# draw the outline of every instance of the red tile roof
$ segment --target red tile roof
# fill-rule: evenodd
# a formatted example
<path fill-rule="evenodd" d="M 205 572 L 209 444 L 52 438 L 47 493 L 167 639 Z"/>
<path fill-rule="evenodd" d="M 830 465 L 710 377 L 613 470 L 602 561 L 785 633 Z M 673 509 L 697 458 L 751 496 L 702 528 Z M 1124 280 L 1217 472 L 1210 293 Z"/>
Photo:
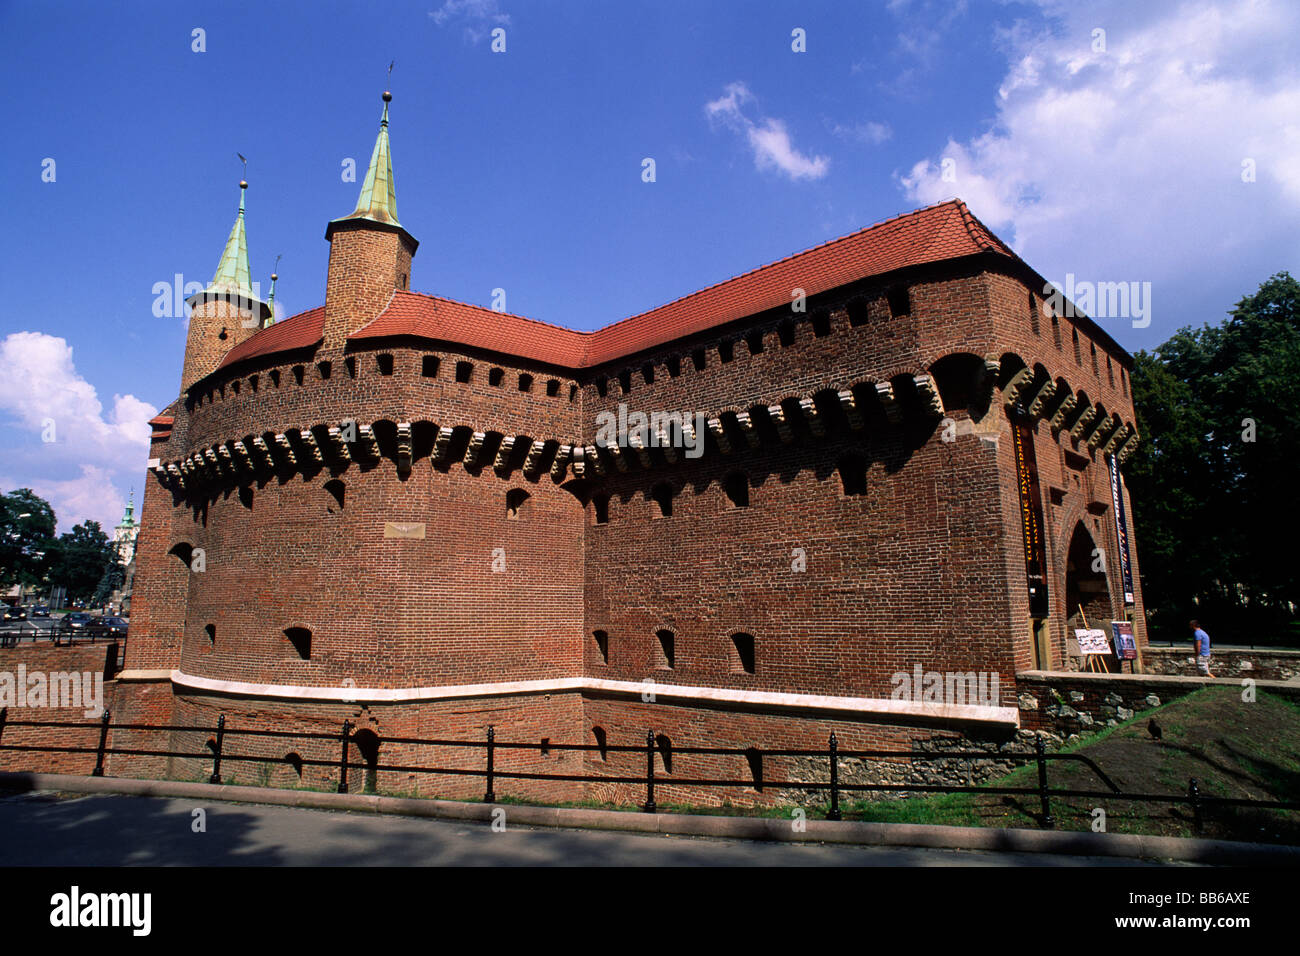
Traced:
<path fill-rule="evenodd" d="M 174 425 L 174 416 L 163 415 L 161 414 L 148 421 L 148 424 L 152 426 L 159 427 L 159 426 L 166 427 Z"/>
<path fill-rule="evenodd" d="M 280 352 L 315 346 L 323 339 L 324 307 L 320 306 L 281 321 L 259 331 L 230 350 L 217 368 L 223 368 L 244 360 Z"/>
<path fill-rule="evenodd" d="M 950 200 L 890 219 L 735 277 L 593 332 L 579 332 L 531 319 L 430 295 L 398 291 L 378 317 L 349 336 L 349 340 L 409 336 L 460 344 L 572 368 L 599 365 L 766 310 L 789 305 L 793 289 L 802 288 L 809 297 L 861 279 L 910 266 L 932 263 L 989 251 L 1019 260 L 1015 253 L 978 221 L 961 200 Z M 323 307 L 274 324 L 232 349 L 221 362 L 221 368 L 245 359 L 317 344 L 323 336 Z"/>

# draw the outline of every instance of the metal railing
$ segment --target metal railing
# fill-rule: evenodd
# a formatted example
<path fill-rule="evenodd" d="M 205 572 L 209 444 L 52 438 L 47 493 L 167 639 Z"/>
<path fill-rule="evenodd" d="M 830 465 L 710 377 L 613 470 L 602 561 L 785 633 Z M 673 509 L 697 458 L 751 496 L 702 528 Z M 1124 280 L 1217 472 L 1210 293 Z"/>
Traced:
<path fill-rule="evenodd" d="M 483 751 L 478 768 L 360 762 L 349 759 L 349 745 L 361 749 L 351 721 L 345 721 L 338 732 L 324 733 L 230 728 L 223 713 L 214 727 L 163 724 L 113 723 L 107 709 L 97 722 L 9 720 L 7 709 L 0 709 L 0 751 L 96 755 L 92 776 L 103 776 L 107 756 L 179 758 L 212 761 L 209 783 L 222 784 L 222 763 L 258 763 L 283 765 L 286 758 L 227 752 L 226 745 L 234 737 L 335 741 L 341 749 L 338 760 L 297 758 L 300 766 L 337 768 L 337 792 L 349 792 L 349 770 L 452 776 L 482 777 L 485 782 L 483 802 L 497 803 L 496 784 L 503 780 L 531 780 L 635 785 L 645 788 L 644 812 L 657 812 L 656 786 L 826 791 L 829 796 L 828 820 L 842 820 L 841 795 L 856 793 L 964 793 L 1037 798 L 1039 826 L 1050 829 L 1056 826 L 1051 807 L 1052 798 L 1082 797 L 1151 803 L 1183 804 L 1190 808 L 1196 831 L 1202 832 L 1205 813 L 1214 808 L 1236 807 L 1289 811 L 1300 811 L 1300 802 L 1204 796 L 1194 777 L 1183 794 L 1124 793 L 1091 758 L 1077 753 L 1047 753 L 1041 737 L 1032 753 L 977 751 L 841 750 L 833 733 L 825 749 L 781 749 L 665 746 L 650 729 L 641 745 L 502 742 L 496 739 L 495 728 L 489 725 L 484 740 L 476 741 L 392 736 L 376 740 L 383 744 L 418 746 L 464 751 Z M 918 760 L 922 761 L 987 760 L 1035 764 L 1037 784 L 1027 787 L 985 785 L 846 783 L 839 780 L 842 759 Z M 644 754 L 645 774 L 629 775 L 573 774 L 500 769 L 497 765 L 498 752 L 598 752 L 604 760 L 609 753 Z M 738 757 L 751 761 L 750 779 L 684 777 L 670 773 L 670 761 L 678 755 Z M 189 733 L 208 736 L 207 751 L 161 750 L 109 745 L 110 731 Z M 96 746 L 64 746 L 4 743 L 5 729 L 22 727 L 98 731 Z M 825 762 L 826 778 L 817 780 L 766 780 L 759 769 L 766 757 L 816 758 Z M 1061 761 L 1078 763 L 1091 770 L 1107 790 L 1055 789 L 1049 786 L 1048 764 Z M 661 773 L 655 764 L 658 753 L 666 767 Z"/>

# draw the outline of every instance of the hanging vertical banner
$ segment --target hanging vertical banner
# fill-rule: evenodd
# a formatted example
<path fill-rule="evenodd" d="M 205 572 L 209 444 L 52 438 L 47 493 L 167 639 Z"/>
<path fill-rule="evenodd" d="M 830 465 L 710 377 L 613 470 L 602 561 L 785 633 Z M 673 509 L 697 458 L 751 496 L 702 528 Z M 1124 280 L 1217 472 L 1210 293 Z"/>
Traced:
<path fill-rule="evenodd" d="M 1135 599 L 1130 560 L 1127 523 L 1121 484 L 1122 480 L 1116 455 L 1108 455 L 1113 509 L 1116 527 L 1120 566 L 1124 595 L 1125 604 L 1135 604 Z"/>
<path fill-rule="evenodd" d="M 1016 409 L 1010 415 L 1015 456 L 1031 616 L 1044 618 L 1048 613 L 1048 592 L 1046 580 L 1046 563 L 1043 515 L 1033 442 L 1033 433 L 1025 416 Z"/>

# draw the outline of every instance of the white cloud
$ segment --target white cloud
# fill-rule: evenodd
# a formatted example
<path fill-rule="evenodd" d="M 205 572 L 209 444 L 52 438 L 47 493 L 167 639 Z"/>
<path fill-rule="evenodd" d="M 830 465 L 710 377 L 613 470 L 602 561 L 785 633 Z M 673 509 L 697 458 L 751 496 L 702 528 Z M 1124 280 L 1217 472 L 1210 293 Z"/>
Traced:
<path fill-rule="evenodd" d="M 744 135 L 753 153 L 756 167 L 761 170 L 776 169 L 794 180 L 823 178 L 829 170 L 829 159 L 824 156 L 808 156 L 796 149 L 784 121 L 777 118 L 761 116 L 755 121 L 746 114 L 746 107 L 755 102 L 755 98 L 743 82 L 734 82 L 725 87 L 723 95 L 705 105 L 705 112 L 710 119 Z"/>
<path fill-rule="evenodd" d="M 836 123 L 831 125 L 832 134 L 847 140 L 855 141 L 871 145 L 879 145 L 892 138 L 893 130 L 889 124 L 880 122 L 870 121 L 864 123 L 848 124 L 842 124 Z"/>
<path fill-rule="evenodd" d="M 148 420 L 157 414 L 157 409 L 131 395 L 115 395 L 107 415 L 94 387 L 79 374 L 73 361 L 73 350 L 65 340 L 41 332 L 15 332 L 0 340 L 0 365 L 6 372 L 0 379 L 0 413 L 6 420 L 6 465 L 10 472 L 3 477 L 4 491 L 27 486 L 52 502 L 62 531 L 89 517 L 108 527 L 117 524 L 125 498 L 120 487 L 142 484 L 150 431 Z"/>
<path fill-rule="evenodd" d="M 1105 278 L 1185 281 L 1220 269 L 1219 255 L 1236 242 L 1257 242 L 1259 249 L 1281 248 L 1282 260 L 1259 266 L 1261 282 L 1273 268 L 1292 263 L 1296 251 L 1294 221 L 1300 206 L 1300 79 L 1288 54 L 1300 29 L 1300 6 L 1247 0 L 1105 4 L 1080 11 L 1077 5 L 1044 1 L 1048 27 L 1033 33 L 1021 23 L 999 35 L 1009 66 L 995 98 L 996 114 L 984 132 L 965 142 L 949 141 L 938 156 L 917 162 L 898 179 L 910 198 L 924 204 L 958 194 L 991 226 L 1004 230 L 1017 249 L 1050 277 L 1084 268 Z M 1255 162 L 1257 183 L 1242 182 L 1242 162 Z M 1105 51 L 1094 50 L 1094 29 L 1105 29 Z M 944 160 L 950 160 L 956 181 L 944 181 Z"/>
<path fill-rule="evenodd" d="M 510 16 L 499 11 L 497 0 L 447 0 L 438 10 L 430 11 L 428 15 L 438 27 L 453 23 L 460 23 L 463 27 L 463 35 L 467 42 L 476 44 L 488 36 L 495 25 L 504 26 L 511 24 Z"/>

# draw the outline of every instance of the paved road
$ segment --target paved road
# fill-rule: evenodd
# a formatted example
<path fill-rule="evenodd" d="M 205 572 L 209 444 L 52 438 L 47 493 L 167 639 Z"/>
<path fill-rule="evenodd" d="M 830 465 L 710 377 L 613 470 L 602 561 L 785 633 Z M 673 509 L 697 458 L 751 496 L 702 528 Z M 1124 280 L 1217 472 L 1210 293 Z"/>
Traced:
<path fill-rule="evenodd" d="M 505 832 L 495 832 L 487 825 L 418 818 L 162 798 L 36 792 L 0 797 L 0 866 L 37 865 L 251 865 L 624 866 L 1014 866 L 1135 865 L 1127 860 L 913 848 L 782 844 L 593 831 L 511 827 L 507 816 Z M 206 810 L 206 833 L 193 833 L 194 809 Z"/>

